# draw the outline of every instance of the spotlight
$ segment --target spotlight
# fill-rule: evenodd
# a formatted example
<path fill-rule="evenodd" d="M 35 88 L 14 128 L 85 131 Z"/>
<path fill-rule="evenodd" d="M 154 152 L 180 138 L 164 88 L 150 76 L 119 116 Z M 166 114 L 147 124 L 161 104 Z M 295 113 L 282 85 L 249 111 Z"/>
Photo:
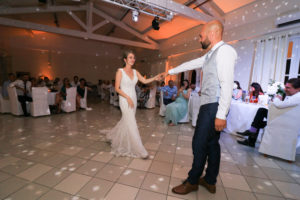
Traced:
<path fill-rule="evenodd" d="M 137 10 L 133 10 L 132 13 L 132 19 L 134 22 L 138 22 L 138 20 L 139 12 Z"/>
<path fill-rule="evenodd" d="M 157 16 L 153 19 L 152 24 L 152 28 L 155 30 L 159 30 L 160 29 L 159 24 L 159 17 Z"/>
<path fill-rule="evenodd" d="M 171 21 L 172 20 L 174 16 L 173 12 L 170 12 L 166 17 L 167 19 Z"/>

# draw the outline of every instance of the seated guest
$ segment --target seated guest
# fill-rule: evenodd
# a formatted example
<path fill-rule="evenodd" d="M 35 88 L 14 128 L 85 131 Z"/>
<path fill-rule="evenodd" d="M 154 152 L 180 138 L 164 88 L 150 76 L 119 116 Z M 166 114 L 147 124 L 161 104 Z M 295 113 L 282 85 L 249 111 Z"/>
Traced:
<path fill-rule="evenodd" d="M 39 87 L 37 80 L 35 77 L 31 77 L 30 79 L 31 85 L 31 87 Z"/>
<path fill-rule="evenodd" d="M 110 88 L 110 104 L 112 104 L 113 106 L 114 102 L 116 93 L 115 90 L 115 80 L 112 80 L 112 86 Z"/>
<path fill-rule="evenodd" d="M 177 125 L 178 122 L 187 114 L 188 110 L 188 100 L 190 96 L 191 90 L 190 88 L 189 90 L 189 84 L 188 80 L 184 80 L 181 84 L 181 86 L 177 94 L 177 98 L 176 98 L 175 102 L 171 103 L 166 106 L 165 121 L 167 123 L 171 126 Z"/>
<path fill-rule="evenodd" d="M 263 95 L 264 94 L 260 85 L 261 84 L 259 84 L 255 82 L 253 82 L 250 87 L 250 92 L 249 90 L 250 97 L 249 101 L 253 103 L 257 103 L 258 101 L 258 97 L 259 95 Z"/>
<path fill-rule="evenodd" d="M 9 73 L 8 75 L 8 79 L 10 80 L 8 80 L 3 83 L 2 89 L 1 93 L 2 91 L 2 95 L 4 99 L 8 99 L 9 98 L 7 88 L 10 84 L 16 80 L 16 78 L 14 74 L 13 73 Z"/>
<path fill-rule="evenodd" d="M 138 82 L 135 87 L 137 99 L 139 99 L 140 95 L 142 91 L 142 89 L 141 91 L 142 86 L 141 82 Z"/>
<path fill-rule="evenodd" d="M 22 77 L 22 79 L 18 79 L 10 84 L 10 87 L 16 87 L 17 95 L 18 95 L 18 99 L 22 107 L 22 108 L 24 115 L 25 116 L 29 116 L 29 114 L 27 112 L 26 106 L 26 102 L 32 102 L 31 93 L 31 83 L 29 80 L 29 75 L 25 74 Z"/>
<path fill-rule="evenodd" d="M 63 86 L 61 88 L 60 92 L 56 94 L 56 98 L 55 105 L 57 108 L 57 113 L 60 113 L 61 111 L 61 104 L 63 100 L 66 100 L 66 89 L 71 87 L 70 82 L 68 78 L 64 78 L 63 82 Z"/>
<path fill-rule="evenodd" d="M 79 79 L 79 77 L 75 75 L 73 78 L 73 81 L 71 83 L 71 87 L 76 87 L 80 85 L 80 82 L 78 81 Z"/>
<path fill-rule="evenodd" d="M 164 81 L 160 82 L 162 83 L 156 82 L 157 86 L 156 95 L 156 99 L 157 105 L 159 105 L 160 99 L 160 94 L 163 87 L 165 86 L 165 82 Z"/>
<path fill-rule="evenodd" d="M 61 82 L 59 77 L 56 77 L 54 81 L 53 82 L 53 86 L 52 84 L 53 90 L 58 91 L 60 90 L 63 84 Z"/>
<path fill-rule="evenodd" d="M 199 93 L 200 89 L 198 86 L 197 88 L 195 84 L 191 84 L 190 86 L 191 92 L 191 96 L 195 95 L 198 96 L 199 96 Z"/>
<path fill-rule="evenodd" d="M 177 94 L 177 88 L 174 84 L 173 80 L 169 80 L 168 85 L 162 88 L 163 94 L 163 102 L 166 106 L 167 105 L 173 102 L 174 101 L 175 101 Z"/>
<path fill-rule="evenodd" d="M 51 88 L 52 84 L 48 77 L 46 75 L 44 78 L 44 82 L 46 87 Z"/>
<path fill-rule="evenodd" d="M 79 82 L 80 83 L 77 87 L 76 103 L 77 110 L 78 109 L 80 109 L 80 99 L 84 98 L 85 92 L 85 87 L 87 86 L 86 81 L 84 78 L 81 78 Z M 87 90 L 91 91 L 91 88 L 87 87 Z"/>
<path fill-rule="evenodd" d="M 145 108 L 145 105 L 149 98 L 150 91 L 148 87 L 144 84 L 143 83 L 140 94 L 138 98 L 138 107 L 141 108 Z"/>
<path fill-rule="evenodd" d="M 45 87 L 45 83 L 43 77 L 41 76 L 39 76 L 37 81 L 35 82 L 37 82 L 37 86 L 32 86 L 35 87 Z"/>
<path fill-rule="evenodd" d="M 238 81 L 234 81 L 233 90 L 232 99 L 237 100 L 241 100 L 242 98 L 243 91 L 242 90 L 240 86 L 240 83 Z"/>
<path fill-rule="evenodd" d="M 286 96 L 284 100 L 283 101 L 281 96 L 278 96 L 274 99 L 273 104 L 278 108 L 285 108 L 300 105 L 300 79 L 292 78 L 294 79 L 289 79 L 285 85 L 285 90 Z M 260 128 L 264 128 L 267 124 L 264 120 L 267 116 L 268 114 L 268 110 L 264 108 L 259 108 L 251 125 L 251 129 L 244 131 L 246 132 L 236 132 L 239 134 L 245 136 L 250 136 L 246 139 L 242 141 L 238 141 L 239 144 L 255 147 L 255 145 Z"/>

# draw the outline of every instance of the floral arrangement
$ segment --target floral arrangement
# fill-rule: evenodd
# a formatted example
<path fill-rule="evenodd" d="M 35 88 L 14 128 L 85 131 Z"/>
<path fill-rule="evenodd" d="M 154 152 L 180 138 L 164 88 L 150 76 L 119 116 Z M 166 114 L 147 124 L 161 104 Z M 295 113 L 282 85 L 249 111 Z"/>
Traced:
<path fill-rule="evenodd" d="M 283 83 L 279 82 L 275 82 L 274 80 L 270 80 L 267 90 L 267 94 L 270 96 L 275 96 L 277 94 L 282 96 L 285 93 L 284 88 L 285 88 Z"/>

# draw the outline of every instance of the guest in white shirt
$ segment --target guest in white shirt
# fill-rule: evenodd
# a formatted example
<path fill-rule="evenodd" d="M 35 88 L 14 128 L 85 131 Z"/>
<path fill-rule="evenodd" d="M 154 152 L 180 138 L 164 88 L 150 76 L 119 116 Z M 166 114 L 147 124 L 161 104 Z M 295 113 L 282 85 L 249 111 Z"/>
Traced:
<path fill-rule="evenodd" d="M 16 87 L 17 95 L 18 95 L 18 99 L 22 107 L 22 108 L 24 115 L 25 116 L 29 116 L 29 114 L 27 112 L 26 106 L 26 102 L 32 102 L 31 93 L 31 83 L 29 80 L 29 75 L 25 74 L 22 77 L 22 79 L 19 79 L 10 84 L 10 87 Z"/>
<path fill-rule="evenodd" d="M 223 27 L 220 21 L 215 20 L 204 24 L 199 34 L 200 38 L 199 41 L 204 49 L 210 50 L 205 55 L 197 59 L 184 63 L 177 67 L 168 71 L 168 74 L 176 74 L 184 71 L 197 69 L 202 67 L 203 77 L 201 88 L 201 97 L 200 95 L 201 104 L 196 127 L 193 138 L 192 145 L 193 153 L 194 157 L 192 167 L 188 174 L 188 178 L 180 185 L 173 188 L 172 192 L 183 195 L 198 189 L 198 184 L 204 187 L 211 193 L 216 193 L 216 184 L 220 163 L 220 147 L 219 143 L 220 133 L 226 126 L 226 117 L 231 103 L 235 62 L 237 58 L 237 54 L 234 48 L 222 41 Z M 208 164 L 206 170 L 205 177 L 201 178 L 206 162 Z"/>
<path fill-rule="evenodd" d="M 72 80 L 71 85 L 73 87 L 76 87 L 80 85 L 79 78 L 76 74 L 73 78 L 73 82 Z"/>
<path fill-rule="evenodd" d="M 274 99 L 273 103 L 275 107 L 280 108 L 285 108 L 300 105 L 300 79 L 292 78 L 294 79 L 289 79 L 285 85 L 285 89 L 286 97 L 282 100 L 282 96 L 278 96 Z M 257 138 L 260 129 L 265 127 L 268 124 L 264 120 L 268 115 L 268 110 L 264 108 L 259 108 L 251 125 L 251 129 L 244 131 L 246 132 L 236 132 L 239 134 L 245 136 L 250 136 L 246 139 L 242 141 L 238 141 L 238 143 L 244 145 L 252 147 L 255 147 L 255 145 Z"/>

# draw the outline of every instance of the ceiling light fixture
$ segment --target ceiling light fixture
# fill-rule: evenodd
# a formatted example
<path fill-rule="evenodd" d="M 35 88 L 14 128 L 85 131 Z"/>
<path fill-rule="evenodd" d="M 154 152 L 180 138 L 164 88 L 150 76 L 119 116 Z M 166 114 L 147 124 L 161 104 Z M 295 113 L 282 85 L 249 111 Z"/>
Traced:
<path fill-rule="evenodd" d="M 133 10 L 132 13 L 132 21 L 137 22 L 138 22 L 138 21 L 139 17 L 138 19 L 139 15 L 139 12 L 137 10 Z"/>
<path fill-rule="evenodd" d="M 161 7 L 154 4 L 149 0 L 102 0 L 102 1 L 119 6 L 125 8 L 138 11 L 140 13 L 141 13 L 155 17 L 158 16 L 160 20 L 172 21 L 170 20 L 172 20 L 175 13 L 174 13 L 166 8 Z"/>
<path fill-rule="evenodd" d="M 155 30 L 159 30 L 160 29 L 159 24 L 159 17 L 157 16 L 153 19 L 152 24 L 152 28 Z"/>

